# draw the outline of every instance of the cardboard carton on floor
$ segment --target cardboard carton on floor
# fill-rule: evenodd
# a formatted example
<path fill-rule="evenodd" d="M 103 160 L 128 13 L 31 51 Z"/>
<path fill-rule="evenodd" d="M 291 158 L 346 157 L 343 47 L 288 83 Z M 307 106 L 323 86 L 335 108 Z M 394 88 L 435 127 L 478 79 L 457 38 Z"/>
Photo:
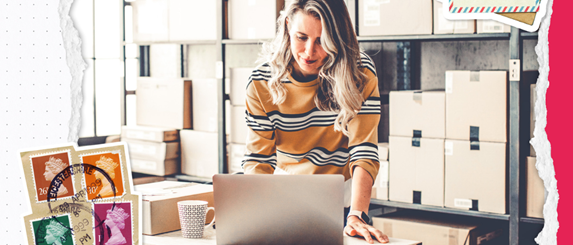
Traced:
<path fill-rule="evenodd" d="M 444 17 L 443 5 L 440 1 L 434 0 L 433 3 L 434 14 L 433 17 L 433 26 L 434 34 L 473 34 L 476 30 L 476 20 L 449 20 Z"/>
<path fill-rule="evenodd" d="M 180 129 L 187 129 L 192 128 L 193 124 L 192 120 L 191 101 L 192 103 L 191 94 L 191 81 L 178 78 L 163 78 L 139 77 L 137 82 L 136 113 L 136 121 L 138 125 L 162 127 Z"/>
<path fill-rule="evenodd" d="M 476 142 L 453 140 L 448 139 L 445 143 L 445 205 L 446 207 L 495 213 L 502 214 L 506 214 L 506 143 L 486 142 Z"/>
<path fill-rule="evenodd" d="M 446 71 L 445 77 L 446 95 L 446 139 L 495 142 L 507 142 L 507 71 Z"/>
<path fill-rule="evenodd" d="M 442 91 L 392 91 L 390 94 L 390 136 L 397 136 L 412 137 L 419 133 L 417 137 L 430 138 L 445 138 L 445 93 Z"/>
<path fill-rule="evenodd" d="M 378 149 L 379 157 L 380 161 L 388 161 L 389 157 L 389 143 L 387 142 L 380 142 L 382 143 L 378 143 Z"/>
<path fill-rule="evenodd" d="M 481 223 L 481 222 L 466 218 L 462 219 L 455 219 L 451 217 L 437 215 L 417 212 L 398 212 L 378 217 L 373 217 L 373 226 L 381 231 L 390 237 L 420 241 L 423 245 L 474 245 L 483 244 L 500 236 L 504 232 L 497 227 Z"/>
<path fill-rule="evenodd" d="M 217 86 L 217 79 L 194 79 L 193 82 L 192 101 L 193 121 L 193 130 L 208 132 L 217 132 L 217 114 L 218 108 L 217 93 L 218 95 Z"/>
<path fill-rule="evenodd" d="M 403 35 L 428 34 L 432 34 L 432 0 L 391 0 L 381 1 L 359 0 L 358 5 L 359 17 L 358 15 L 359 27 L 359 36 Z"/>
<path fill-rule="evenodd" d="M 511 32 L 511 26 L 492 20 L 477 20 L 477 32 L 478 34 L 483 33 L 507 33 Z"/>
<path fill-rule="evenodd" d="M 285 0 L 266 0 L 262 1 L 250 0 L 231 0 L 228 4 L 228 20 L 229 30 L 228 28 L 229 39 L 271 39 L 275 37 L 276 29 L 276 21 L 280 14 L 279 12 L 284 8 Z"/>
<path fill-rule="evenodd" d="M 179 219 L 177 202 L 188 200 L 200 200 L 207 201 L 209 207 L 214 207 L 213 190 L 212 185 L 205 185 L 192 183 L 171 181 L 162 181 L 153 183 L 138 185 L 134 186 L 136 191 L 142 193 L 142 230 L 144 235 L 153 235 L 161 233 L 173 231 L 181 229 Z M 214 216 L 214 212 L 207 212 L 206 224 L 210 223 Z"/>
<path fill-rule="evenodd" d="M 444 139 L 415 138 L 409 137 L 390 136 L 390 154 L 391 158 L 389 170 L 389 200 L 394 201 L 443 207 L 444 176 Z"/>
<path fill-rule="evenodd" d="M 164 142 L 179 141 L 179 131 L 175 129 L 171 128 L 156 127 L 138 126 L 122 126 L 121 139 L 129 139 L 142 140 L 156 142 Z"/>
<path fill-rule="evenodd" d="M 527 191 L 526 196 L 527 200 L 526 205 L 526 216 L 530 217 L 543 218 L 543 208 L 545 201 L 547 193 L 544 186 L 543 181 L 539 176 L 538 172 L 535 166 L 536 162 L 536 157 L 527 157 Z"/>
<path fill-rule="evenodd" d="M 181 143 L 181 173 L 193 176 L 206 177 L 210 178 L 214 175 L 219 173 L 218 160 L 218 133 L 204 132 L 193 130 L 180 130 Z"/>

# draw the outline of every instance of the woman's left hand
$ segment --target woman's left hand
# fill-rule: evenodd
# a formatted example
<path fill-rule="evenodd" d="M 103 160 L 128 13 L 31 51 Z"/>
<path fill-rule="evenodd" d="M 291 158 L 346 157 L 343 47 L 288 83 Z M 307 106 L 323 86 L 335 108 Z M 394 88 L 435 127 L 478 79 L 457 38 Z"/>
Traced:
<path fill-rule="evenodd" d="M 356 216 L 349 216 L 347 219 L 347 224 L 343 231 L 350 236 L 360 236 L 364 238 L 368 243 L 374 243 L 372 237 L 377 238 L 375 239 L 381 243 L 388 243 L 389 241 L 388 237 L 379 230 L 370 225 L 366 224 Z"/>

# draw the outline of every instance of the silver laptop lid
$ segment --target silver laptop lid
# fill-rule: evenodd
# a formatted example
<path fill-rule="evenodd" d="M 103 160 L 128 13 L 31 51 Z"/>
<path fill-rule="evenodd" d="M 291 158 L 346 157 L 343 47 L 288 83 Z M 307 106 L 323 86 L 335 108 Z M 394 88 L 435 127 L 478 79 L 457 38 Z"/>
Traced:
<path fill-rule="evenodd" d="M 213 176 L 214 195 L 216 218 L 216 232 L 217 244 L 343 244 L 344 194 L 344 177 L 340 175 L 219 175 Z"/>

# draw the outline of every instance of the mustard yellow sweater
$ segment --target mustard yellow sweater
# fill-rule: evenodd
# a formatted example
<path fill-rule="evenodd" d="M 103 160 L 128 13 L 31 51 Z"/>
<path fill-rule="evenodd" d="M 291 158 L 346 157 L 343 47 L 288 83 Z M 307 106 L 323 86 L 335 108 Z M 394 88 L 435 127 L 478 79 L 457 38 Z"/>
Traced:
<path fill-rule="evenodd" d="M 247 88 L 246 111 L 246 118 L 249 129 L 246 145 L 247 149 L 243 162 L 244 173 L 250 174 L 257 173 L 272 174 L 277 167 L 291 174 L 341 174 L 345 176 L 345 180 L 350 179 L 355 165 L 364 168 L 375 180 L 379 167 L 377 128 L 380 117 L 380 97 L 374 63 L 366 54 L 361 53 L 360 68 L 369 77 L 362 92 L 364 100 L 361 110 L 348 124 L 349 136 L 345 136 L 342 132 L 334 130 L 334 122 L 337 116 L 336 112 L 321 111 L 316 108 L 314 98 L 318 85 L 318 79 L 308 82 L 298 82 L 290 75 L 282 81 L 288 91 L 284 103 L 275 106 L 272 102 L 268 84 L 270 77 L 270 67 L 266 64 L 262 64 L 253 71 Z"/>

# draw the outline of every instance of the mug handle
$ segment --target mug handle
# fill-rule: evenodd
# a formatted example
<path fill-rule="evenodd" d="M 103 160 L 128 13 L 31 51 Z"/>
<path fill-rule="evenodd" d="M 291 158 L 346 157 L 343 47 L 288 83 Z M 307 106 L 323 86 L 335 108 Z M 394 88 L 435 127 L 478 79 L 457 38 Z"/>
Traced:
<path fill-rule="evenodd" d="M 210 224 L 206 225 L 205 228 L 207 228 L 213 225 L 215 221 L 215 217 L 214 217 Z M 208 207 L 206 211 L 206 215 L 210 210 L 213 210 L 213 212 L 215 211 L 214 207 Z"/>

